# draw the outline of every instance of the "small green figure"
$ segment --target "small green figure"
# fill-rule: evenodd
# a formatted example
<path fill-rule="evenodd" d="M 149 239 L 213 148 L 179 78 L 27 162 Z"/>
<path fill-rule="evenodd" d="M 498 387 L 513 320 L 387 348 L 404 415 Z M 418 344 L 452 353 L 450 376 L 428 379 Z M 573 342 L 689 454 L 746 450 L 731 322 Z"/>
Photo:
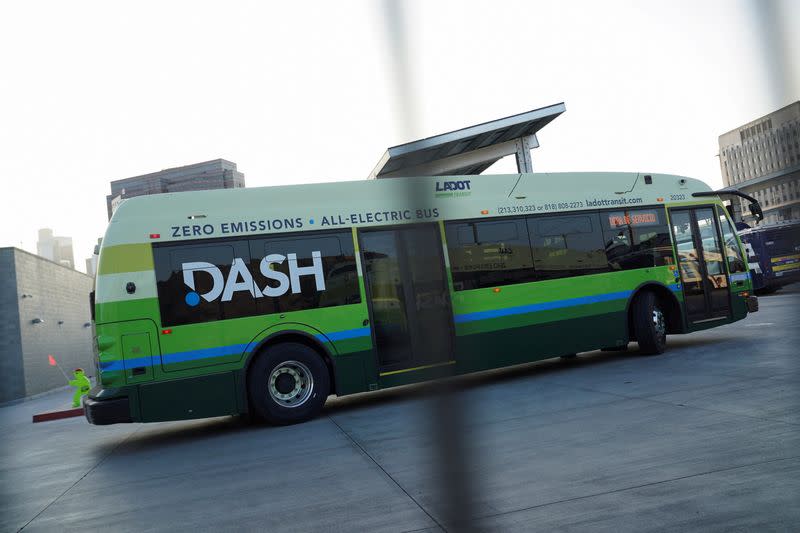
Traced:
<path fill-rule="evenodd" d="M 81 397 L 87 394 L 91 388 L 91 384 L 89 380 L 85 375 L 83 369 L 77 367 L 73 372 L 75 379 L 69 381 L 69 385 L 75 387 L 76 389 L 73 395 L 73 401 L 72 405 L 75 409 L 80 406 Z"/>

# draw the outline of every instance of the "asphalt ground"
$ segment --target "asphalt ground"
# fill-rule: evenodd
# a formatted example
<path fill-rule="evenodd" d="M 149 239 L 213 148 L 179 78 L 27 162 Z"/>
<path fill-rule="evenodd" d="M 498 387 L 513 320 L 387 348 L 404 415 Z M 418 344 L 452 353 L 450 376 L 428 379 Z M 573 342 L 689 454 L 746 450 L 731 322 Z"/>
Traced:
<path fill-rule="evenodd" d="M 591 352 L 569 360 L 551 360 L 457 379 L 456 402 L 465 412 L 466 427 L 459 436 L 472 489 L 462 515 L 483 531 L 799 531 L 800 523 L 800 286 L 760 299 L 761 311 L 738 323 L 695 334 L 670 337 L 668 351 L 660 356 L 637 356 L 634 345 L 627 353 Z M 434 531 L 463 529 L 445 521 L 448 492 L 462 488 L 442 484 L 441 454 L 433 437 L 438 421 L 431 419 L 434 386 L 415 386 L 330 400 L 322 417 L 291 427 L 256 426 L 232 417 L 196 421 L 96 427 L 79 418 L 32 424 L 33 413 L 69 406 L 69 392 L 58 393 L 0 409 L 0 531 L 222 531 Z"/>

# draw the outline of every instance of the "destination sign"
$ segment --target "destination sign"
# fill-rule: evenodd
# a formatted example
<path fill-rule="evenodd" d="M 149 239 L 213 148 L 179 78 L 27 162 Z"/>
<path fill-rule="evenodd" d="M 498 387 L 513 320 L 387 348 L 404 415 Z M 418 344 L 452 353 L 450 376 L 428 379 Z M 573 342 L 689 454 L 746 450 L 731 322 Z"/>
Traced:
<path fill-rule="evenodd" d="M 631 226 L 658 224 L 658 218 L 656 212 L 638 212 L 633 214 L 627 213 L 613 213 L 608 215 L 608 219 L 610 227 Z"/>

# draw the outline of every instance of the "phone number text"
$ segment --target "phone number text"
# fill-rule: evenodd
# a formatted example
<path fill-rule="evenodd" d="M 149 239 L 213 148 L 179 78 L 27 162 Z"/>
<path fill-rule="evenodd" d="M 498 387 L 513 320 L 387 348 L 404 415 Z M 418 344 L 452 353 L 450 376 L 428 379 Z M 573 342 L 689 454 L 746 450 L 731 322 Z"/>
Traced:
<path fill-rule="evenodd" d="M 536 212 L 571 209 L 579 209 L 585 207 L 585 203 L 582 201 L 574 201 L 572 202 L 560 202 L 554 203 L 532 204 L 513 206 L 497 206 L 497 214 L 531 213 Z"/>

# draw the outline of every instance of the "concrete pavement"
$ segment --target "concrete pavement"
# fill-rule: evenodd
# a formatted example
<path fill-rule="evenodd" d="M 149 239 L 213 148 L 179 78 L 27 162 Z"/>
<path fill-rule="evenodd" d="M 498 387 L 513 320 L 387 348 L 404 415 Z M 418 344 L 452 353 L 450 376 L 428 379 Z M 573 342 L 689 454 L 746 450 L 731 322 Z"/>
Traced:
<path fill-rule="evenodd" d="M 761 311 L 739 323 L 669 340 L 669 350 L 662 356 L 593 352 L 572 360 L 554 360 L 462 378 L 458 401 L 469 414 L 465 435 L 471 476 L 477 482 L 472 511 L 483 530 L 562 531 L 788 531 L 800 529 L 800 334 L 800 290 L 795 287 L 761 299 Z M 0 531 L 108 530 L 121 531 L 247 530 L 260 531 L 436 531 L 454 528 L 443 522 L 443 495 L 429 414 L 430 386 L 419 386 L 330 400 L 322 417 L 302 425 L 281 428 L 252 426 L 234 418 L 142 425 L 90 426 L 81 418 L 32 425 L 32 413 L 68 405 L 68 392 L 0 409 Z"/>

